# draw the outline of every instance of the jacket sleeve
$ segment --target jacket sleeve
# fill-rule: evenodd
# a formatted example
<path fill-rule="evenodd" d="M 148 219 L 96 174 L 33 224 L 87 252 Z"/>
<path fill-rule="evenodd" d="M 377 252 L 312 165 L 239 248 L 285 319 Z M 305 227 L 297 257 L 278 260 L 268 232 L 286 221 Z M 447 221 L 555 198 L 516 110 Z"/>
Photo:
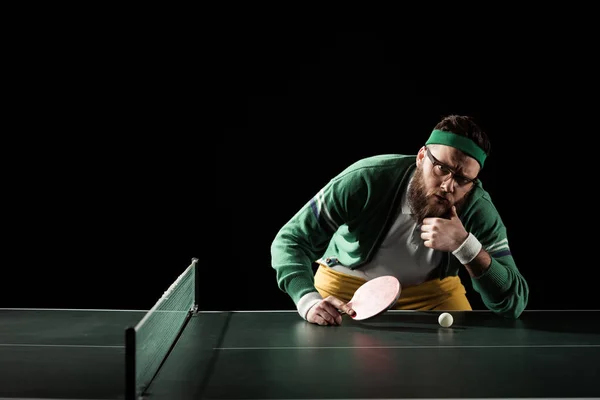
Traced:
<path fill-rule="evenodd" d="M 312 270 L 312 265 L 325 251 L 338 227 L 353 218 L 360 210 L 364 201 L 366 191 L 361 183 L 362 178 L 359 170 L 348 170 L 343 172 L 328 183 L 295 214 L 291 219 L 280 228 L 271 245 L 271 258 L 272 266 L 276 272 L 277 284 L 280 289 L 288 294 L 296 304 L 306 294 L 310 292 L 316 292 L 314 285 L 314 274 Z"/>
<path fill-rule="evenodd" d="M 480 200 L 474 213 L 470 216 L 465 225 L 477 238 L 491 258 L 491 264 L 488 270 L 480 276 L 472 279 L 473 289 L 479 293 L 485 306 L 492 311 L 507 318 L 518 318 L 528 304 L 529 290 L 528 284 L 518 269 L 510 249 L 506 228 L 497 210 L 487 195 Z"/>

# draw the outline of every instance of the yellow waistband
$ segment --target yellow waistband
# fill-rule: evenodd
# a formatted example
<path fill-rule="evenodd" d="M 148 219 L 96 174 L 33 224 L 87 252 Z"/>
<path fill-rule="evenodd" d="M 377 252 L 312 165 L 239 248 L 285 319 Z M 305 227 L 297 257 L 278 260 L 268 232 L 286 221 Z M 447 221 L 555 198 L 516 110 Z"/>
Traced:
<path fill-rule="evenodd" d="M 443 305 L 448 309 L 471 309 L 465 295 L 466 291 L 458 276 L 452 276 L 441 279 L 433 279 L 415 286 L 401 288 L 401 294 L 395 305 L 390 309 L 409 310 L 433 310 Z M 315 286 L 323 297 L 333 296 L 347 302 L 351 299 L 354 293 L 366 280 L 334 270 L 321 263 L 315 275 Z M 451 299 L 453 304 L 448 304 Z"/>

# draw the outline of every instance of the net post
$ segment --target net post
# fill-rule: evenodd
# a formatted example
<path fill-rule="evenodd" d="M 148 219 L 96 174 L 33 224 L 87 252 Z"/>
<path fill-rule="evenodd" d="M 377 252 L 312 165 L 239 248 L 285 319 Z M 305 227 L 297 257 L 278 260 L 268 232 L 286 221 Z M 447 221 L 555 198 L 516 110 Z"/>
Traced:
<path fill-rule="evenodd" d="M 137 395 L 136 380 L 136 332 L 134 327 L 128 327 L 125 332 L 125 400 L 136 400 Z"/>
<path fill-rule="evenodd" d="M 194 314 L 198 311 L 199 307 L 200 280 L 199 278 L 200 274 L 198 272 L 198 263 L 199 259 L 197 258 L 192 258 L 192 263 L 194 271 L 194 302 L 192 310 L 191 310 L 193 315 Z"/>

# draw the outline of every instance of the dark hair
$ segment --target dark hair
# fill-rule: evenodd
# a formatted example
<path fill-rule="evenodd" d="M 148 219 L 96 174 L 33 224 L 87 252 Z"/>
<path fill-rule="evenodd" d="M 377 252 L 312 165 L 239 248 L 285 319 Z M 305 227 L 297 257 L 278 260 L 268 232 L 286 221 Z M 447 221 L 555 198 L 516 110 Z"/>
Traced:
<path fill-rule="evenodd" d="M 474 120 L 471 116 L 450 115 L 443 118 L 434 128 L 445 131 L 449 131 L 459 135 L 465 136 L 473 140 L 488 156 L 491 149 L 491 144 L 487 135 L 482 129 Z"/>

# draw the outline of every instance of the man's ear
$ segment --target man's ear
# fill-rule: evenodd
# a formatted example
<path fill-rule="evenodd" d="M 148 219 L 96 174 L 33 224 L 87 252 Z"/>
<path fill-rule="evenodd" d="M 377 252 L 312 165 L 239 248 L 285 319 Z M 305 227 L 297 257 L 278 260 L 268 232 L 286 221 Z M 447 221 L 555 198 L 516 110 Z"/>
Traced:
<path fill-rule="evenodd" d="M 417 153 L 416 162 L 417 167 L 418 167 L 425 157 L 427 148 L 426 146 L 422 146 Z"/>

